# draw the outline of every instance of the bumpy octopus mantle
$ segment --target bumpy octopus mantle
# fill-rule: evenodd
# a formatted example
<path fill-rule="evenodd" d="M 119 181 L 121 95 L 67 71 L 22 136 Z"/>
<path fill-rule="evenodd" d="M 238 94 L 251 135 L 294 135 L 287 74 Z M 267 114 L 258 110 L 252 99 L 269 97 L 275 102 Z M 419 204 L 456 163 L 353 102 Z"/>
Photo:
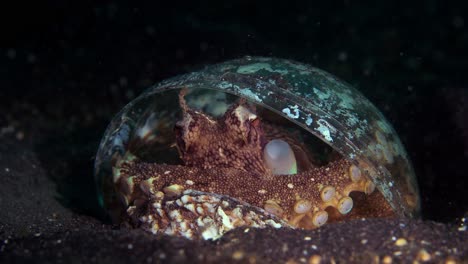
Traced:
<path fill-rule="evenodd" d="M 122 217 L 129 225 L 143 228 L 153 233 L 160 233 L 183 236 L 192 239 L 216 239 L 228 231 L 241 226 L 256 227 L 274 226 L 311 229 L 319 227 L 328 222 L 340 221 L 346 218 L 370 217 L 389 217 L 395 215 L 381 194 L 359 168 L 344 158 L 335 158 L 325 165 L 317 166 L 299 139 L 291 136 L 279 127 L 263 122 L 256 113 L 254 106 L 241 99 L 230 107 L 222 117 L 215 118 L 187 106 L 184 99 L 185 90 L 178 97 L 184 117 L 175 126 L 176 146 L 185 165 L 171 165 L 143 162 L 129 152 L 115 164 L 113 181 L 116 191 L 127 208 Z M 275 139 L 281 139 L 288 143 L 293 149 L 298 161 L 298 172 L 288 175 L 275 175 L 265 162 L 263 154 L 266 144 Z"/>

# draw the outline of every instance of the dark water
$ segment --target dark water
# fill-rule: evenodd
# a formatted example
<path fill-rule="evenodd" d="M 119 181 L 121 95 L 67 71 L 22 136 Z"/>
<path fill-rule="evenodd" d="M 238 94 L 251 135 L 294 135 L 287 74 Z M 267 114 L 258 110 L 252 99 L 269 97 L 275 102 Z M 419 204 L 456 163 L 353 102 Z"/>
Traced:
<path fill-rule="evenodd" d="M 10 134 L 33 145 L 43 166 L 57 183 L 62 203 L 76 211 L 96 216 L 99 212 L 95 200 L 92 173 L 93 159 L 100 137 L 113 114 L 147 87 L 160 80 L 213 63 L 248 55 L 272 56 L 298 60 L 326 70 L 353 84 L 381 109 L 397 130 L 413 162 L 420 183 L 424 218 L 450 222 L 468 212 L 468 180 L 464 165 L 468 164 L 468 38 L 466 8 L 460 4 L 433 1 L 398 3 L 394 1 L 358 3 L 346 1 L 295 4 L 288 1 L 253 3 L 230 1 L 209 1 L 202 5 L 194 2 L 186 4 L 169 2 L 138 5 L 125 1 L 81 1 L 70 3 L 59 1 L 42 1 L 21 6 L 4 7 L 0 47 L 0 126 L 3 134 Z"/>

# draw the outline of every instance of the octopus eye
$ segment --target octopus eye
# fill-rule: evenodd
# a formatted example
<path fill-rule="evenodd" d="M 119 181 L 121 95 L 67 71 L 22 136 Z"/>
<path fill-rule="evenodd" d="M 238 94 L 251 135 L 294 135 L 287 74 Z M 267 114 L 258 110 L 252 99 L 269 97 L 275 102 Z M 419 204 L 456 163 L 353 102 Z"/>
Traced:
<path fill-rule="evenodd" d="M 263 154 L 266 165 L 275 175 L 289 175 L 297 173 L 297 168 L 296 159 L 294 153 L 288 143 L 283 140 L 278 139 L 274 139 L 267 143 L 264 148 L 264 152 Z"/>

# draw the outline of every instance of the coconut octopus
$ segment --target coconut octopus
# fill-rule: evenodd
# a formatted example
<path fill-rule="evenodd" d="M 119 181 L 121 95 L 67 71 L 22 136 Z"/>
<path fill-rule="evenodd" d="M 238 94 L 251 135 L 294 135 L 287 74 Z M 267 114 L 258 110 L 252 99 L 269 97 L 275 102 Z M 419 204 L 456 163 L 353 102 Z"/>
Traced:
<path fill-rule="evenodd" d="M 143 161 L 128 151 L 113 166 L 113 182 L 116 192 L 126 209 L 118 216 L 122 222 L 134 227 L 140 227 L 153 233 L 181 236 L 191 239 L 217 239 L 230 230 L 239 227 L 285 227 L 311 229 L 319 227 L 327 223 L 353 218 L 370 217 L 391 217 L 396 215 L 381 193 L 375 190 L 375 186 L 356 165 L 335 153 L 330 154 L 328 163 L 320 164 L 305 146 L 300 136 L 290 132 L 284 127 L 264 121 L 257 113 L 254 105 L 241 98 L 230 106 L 223 116 L 215 117 L 187 105 L 185 99 L 186 89 L 179 93 L 179 102 L 183 115 L 174 128 L 175 146 L 184 165 L 167 165 Z"/>

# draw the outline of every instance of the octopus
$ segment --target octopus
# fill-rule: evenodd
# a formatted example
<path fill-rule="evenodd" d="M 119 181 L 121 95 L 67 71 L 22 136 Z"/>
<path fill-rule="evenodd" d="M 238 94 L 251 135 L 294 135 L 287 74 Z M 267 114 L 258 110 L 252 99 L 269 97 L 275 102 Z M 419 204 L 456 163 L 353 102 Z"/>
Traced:
<path fill-rule="evenodd" d="M 113 184 L 124 208 L 120 217 L 128 226 L 144 229 L 155 234 L 164 234 L 185 237 L 189 239 L 217 239 L 230 230 L 241 227 L 263 228 L 269 226 L 276 228 L 284 227 L 306 229 L 314 229 L 328 223 L 363 217 L 394 217 L 395 214 L 380 192 L 375 190 L 375 185 L 360 168 L 347 159 L 335 155 L 325 164 L 318 164 L 299 137 L 280 126 L 266 122 L 257 114 L 256 107 L 244 99 L 240 99 L 229 107 L 222 117 L 214 117 L 202 111 L 190 108 L 185 100 L 186 90 L 182 90 L 179 95 L 179 102 L 183 117 L 174 126 L 175 146 L 184 165 L 159 164 L 143 161 L 129 152 L 114 165 Z"/>

